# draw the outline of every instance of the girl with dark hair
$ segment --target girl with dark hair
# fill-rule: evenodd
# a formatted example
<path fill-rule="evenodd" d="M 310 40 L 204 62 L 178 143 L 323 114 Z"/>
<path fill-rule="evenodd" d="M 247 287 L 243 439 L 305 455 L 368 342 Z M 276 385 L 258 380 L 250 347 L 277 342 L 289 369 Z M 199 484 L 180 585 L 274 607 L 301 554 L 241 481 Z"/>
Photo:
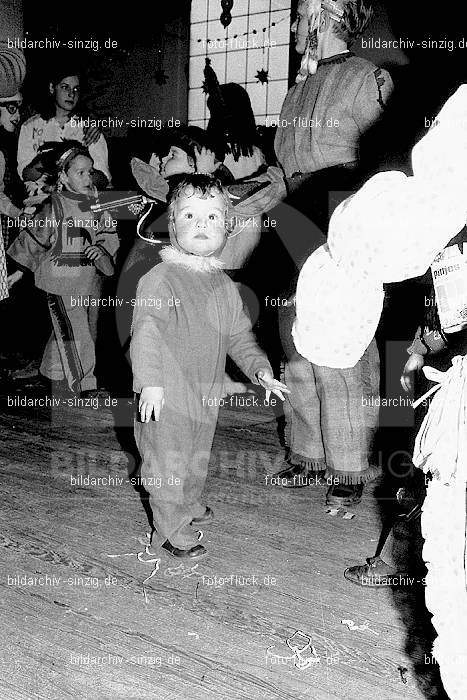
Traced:
<path fill-rule="evenodd" d="M 35 181 L 41 176 L 34 163 L 39 148 L 46 142 L 57 142 L 67 140 L 74 140 L 84 144 L 85 140 L 85 134 L 82 116 L 79 110 L 79 102 L 81 79 L 79 72 L 76 68 L 65 66 L 51 78 L 48 88 L 48 99 L 40 113 L 34 115 L 23 124 L 21 128 L 18 145 L 18 174 L 25 181 Z M 96 142 L 89 145 L 89 153 L 94 163 L 93 182 L 98 189 L 104 189 L 109 185 L 111 178 L 108 166 L 108 154 L 107 145 L 104 137 L 101 133 Z"/>

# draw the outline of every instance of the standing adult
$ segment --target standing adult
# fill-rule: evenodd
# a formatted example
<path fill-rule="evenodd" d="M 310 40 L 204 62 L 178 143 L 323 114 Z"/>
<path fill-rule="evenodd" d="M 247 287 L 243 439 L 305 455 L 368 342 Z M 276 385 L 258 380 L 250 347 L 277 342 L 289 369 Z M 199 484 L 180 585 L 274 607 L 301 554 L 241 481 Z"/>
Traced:
<path fill-rule="evenodd" d="M 381 116 L 392 89 L 392 82 L 388 73 L 370 62 L 351 53 L 349 46 L 364 32 L 372 13 L 361 0 L 302 0 L 298 6 L 297 20 L 292 26 L 297 50 L 302 59 L 296 83 L 289 91 L 283 105 L 275 142 L 276 154 L 287 178 L 290 204 L 315 221 L 316 207 L 315 183 L 325 182 L 327 219 L 339 200 L 332 191 L 354 189 L 361 180 L 360 147 L 362 137 Z M 292 391 L 285 405 L 289 443 L 288 467 L 279 473 L 282 486 L 297 487 L 317 482 L 319 476 L 333 477 L 327 493 L 327 504 L 332 505 L 348 505 L 360 502 L 364 484 L 379 474 L 379 467 L 368 459 L 377 422 L 377 410 L 368 408 L 375 402 L 365 400 L 379 395 L 379 358 L 374 337 L 359 361 L 352 367 L 341 369 L 307 361 L 290 342 L 285 378 Z M 289 304 L 280 322 L 289 335 L 295 313 L 295 305 Z M 318 206 L 321 226 L 323 201 Z"/>
<path fill-rule="evenodd" d="M 58 67 L 50 79 L 48 86 L 48 93 L 45 104 L 39 113 L 35 114 L 22 125 L 18 145 L 18 174 L 25 181 L 36 181 L 43 175 L 37 155 L 39 149 L 45 142 L 57 142 L 65 140 L 74 140 L 88 146 L 90 155 L 94 163 L 93 182 L 99 191 L 108 187 L 111 180 L 108 164 L 108 152 L 105 137 L 101 133 L 93 143 L 83 125 L 83 115 L 79 107 L 81 77 L 76 68 L 64 65 Z"/>

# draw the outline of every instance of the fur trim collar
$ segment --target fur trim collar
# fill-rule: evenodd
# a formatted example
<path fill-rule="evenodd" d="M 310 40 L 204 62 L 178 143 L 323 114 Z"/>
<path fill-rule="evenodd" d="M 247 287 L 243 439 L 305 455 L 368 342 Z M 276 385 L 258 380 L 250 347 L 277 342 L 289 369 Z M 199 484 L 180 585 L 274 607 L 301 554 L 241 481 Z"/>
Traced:
<path fill-rule="evenodd" d="M 176 249 L 172 246 L 165 246 L 160 252 L 160 256 L 163 261 L 179 265 L 195 271 L 211 273 L 224 269 L 224 263 L 217 258 L 210 256 L 207 257 L 194 255 L 183 252 Z"/>

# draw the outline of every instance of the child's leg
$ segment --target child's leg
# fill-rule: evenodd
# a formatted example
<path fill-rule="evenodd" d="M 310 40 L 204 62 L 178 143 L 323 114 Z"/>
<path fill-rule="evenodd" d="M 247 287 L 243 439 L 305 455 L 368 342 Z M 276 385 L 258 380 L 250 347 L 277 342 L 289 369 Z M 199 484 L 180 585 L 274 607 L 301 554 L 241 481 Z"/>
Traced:
<path fill-rule="evenodd" d="M 380 470 L 377 465 L 369 463 L 373 439 L 378 420 L 379 408 L 372 405 L 379 395 L 379 356 L 374 338 L 361 360 L 351 369 L 337 369 L 313 365 L 321 404 L 321 426 L 326 456 L 327 476 L 338 476 L 340 484 L 363 484 L 377 476 Z"/>
<path fill-rule="evenodd" d="M 190 549 L 198 544 L 196 532 L 189 525 L 193 517 L 185 499 L 184 489 L 193 446 L 193 431 L 191 422 L 188 416 L 179 416 L 166 405 L 162 410 L 158 423 L 152 420 L 148 423 L 135 422 L 135 439 L 142 459 L 141 474 L 141 484 L 149 494 L 155 532 L 151 543 L 156 547 L 167 540 L 175 547 L 182 549 Z"/>
<path fill-rule="evenodd" d="M 206 481 L 213 440 L 217 421 L 217 415 L 216 420 L 199 426 L 196 435 L 195 447 L 194 447 L 185 479 L 184 492 L 184 497 L 192 519 L 202 517 L 206 511 L 206 505 L 201 502 L 201 497 Z"/>
<path fill-rule="evenodd" d="M 90 306 L 88 310 L 88 321 L 89 329 L 92 340 L 95 348 L 97 340 L 97 333 L 100 307 L 96 306 Z M 97 300 L 101 297 L 93 295 L 89 298 Z"/>
<path fill-rule="evenodd" d="M 76 391 L 92 390 L 96 388 L 96 379 L 94 374 L 95 362 L 95 347 L 90 331 L 87 308 L 76 305 L 72 306 L 70 296 L 61 296 L 48 294 L 49 309 L 64 372 L 71 390 Z"/>
<path fill-rule="evenodd" d="M 55 334 L 55 332 L 52 332 L 43 353 L 40 369 L 41 374 L 52 381 L 60 381 L 64 379 L 64 375 L 60 352 L 58 346 Z"/>
<path fill-rule="evenodd" d="M 316 383 L 313 365 L 296 352 L 293 357 L 286 362 L 284 374 L 285 381 L 291 393 L 287 395 L 284 404 L 284 410 L 290 438 L 290 452 L 289 461 L 293 464 L 305 466 L 309 471 L 320 471 L 326 469 L 325 456 L 321 432 L 321 416 L 320 403 L 316 388 Z"/>

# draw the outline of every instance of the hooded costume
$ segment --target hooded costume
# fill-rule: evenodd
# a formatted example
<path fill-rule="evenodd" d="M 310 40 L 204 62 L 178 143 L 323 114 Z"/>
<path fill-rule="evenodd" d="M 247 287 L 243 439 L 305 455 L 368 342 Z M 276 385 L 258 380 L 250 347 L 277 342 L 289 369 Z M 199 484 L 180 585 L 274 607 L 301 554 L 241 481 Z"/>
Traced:
<path fill-rule="evenodd" d="M 158 422 L 135 422 L 135 437 L 142 460 L 141 480 L 150 495 L 155 531 L 152 542 L 169 540 L 174 547 L 187 550 L 197 544 L 196 532 L 188 526 L 193 518 L 202 516 L 206 510 L 199 501 L 205 483 L 223 386 L 226 355 L 230 355 L 246 375 L 257 385 L 256 373 L 261 369 L 270 369 L 269 361 L 256 344 L 236 286 L 222 270 L 223 264 L 215 257 L 205 257 L 185 253 L 179 245 L 172 229 L 170 235 L 171 244 L 160 252 L 163 262 L 157 265 L 140 280 L 135 303 L 130 351 L 133 370 L 133 389 L 138 395 L 144 387 L 163 387 L 165 402 Z"/>

